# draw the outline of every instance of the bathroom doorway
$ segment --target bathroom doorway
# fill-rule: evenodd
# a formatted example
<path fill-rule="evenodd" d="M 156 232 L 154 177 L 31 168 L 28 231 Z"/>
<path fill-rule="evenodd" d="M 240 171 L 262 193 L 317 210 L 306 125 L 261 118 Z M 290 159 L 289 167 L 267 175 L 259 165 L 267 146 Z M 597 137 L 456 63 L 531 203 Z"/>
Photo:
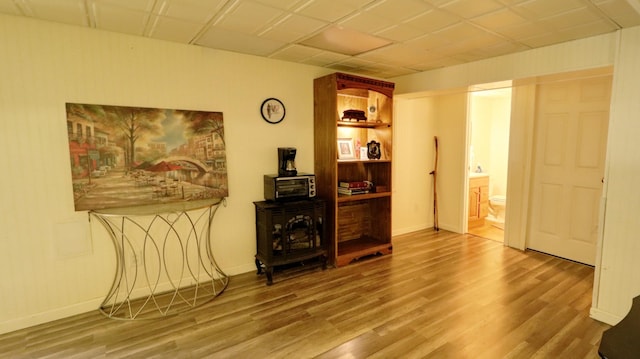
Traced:
<path fill-rule="evenodd" d="M 467 232 L 485 238 L 497 241 L 504 242 L 504 231 L 507 185 L 510 119 L 511 107 L 511 81 L 473 86 L 470 90 L 468 99 L 469 103 L 467 120 L 468 132 L 467 160 L 468 168 L 467 174 L 469 195 Z"/>

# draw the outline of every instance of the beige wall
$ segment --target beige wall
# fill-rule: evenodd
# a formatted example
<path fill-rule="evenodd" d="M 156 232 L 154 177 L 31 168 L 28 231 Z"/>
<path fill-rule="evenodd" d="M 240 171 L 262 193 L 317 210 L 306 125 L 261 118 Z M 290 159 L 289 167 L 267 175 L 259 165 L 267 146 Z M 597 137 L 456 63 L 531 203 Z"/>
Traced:
<path fill-rule="evenodd" d="M 213 248 L 218 264 L 230 275 L 254 270 L 255 232 L 253 201 L 263 199 L 262 174 L 277 172 L 276 147 L 291 146 L 298 148 L 297 165 L 300 171 L 313 172 L 313 79 L 331 71 L 325 69 L 87 29 L 0 15 L 0 163 L 4 169 L 1 177 L 0 255 L 0 333 L 97 308 L 111 284 L 115 261 L 113 248 L 105 231 L 96 222 L 89 225 L 86 212 L 74 213 L 66 129 L 65 102 L 220 111 L 224 114 L 230 193 L 226 206 L 217 211 L 213 226 Z M 269 97 L 278 97 L 286 106 L 286 118 L 279 125 L 271 125 L 262 120 L 259 110 L 260 102 Z"/>
<path fill-rule="evenodd" d="M 427 120 L 434 117 L 433 106 L 428 105 L 432 99 L 411 100 L 395 97 L 394 102 L 394 123 L 393 180 L 392 227 L 394 235 L 415 231 L 433 226 L 433 178 L 429 173 L 433 170 L 434 162 L 433 150 L 434 146 L 435 122 Z"/>

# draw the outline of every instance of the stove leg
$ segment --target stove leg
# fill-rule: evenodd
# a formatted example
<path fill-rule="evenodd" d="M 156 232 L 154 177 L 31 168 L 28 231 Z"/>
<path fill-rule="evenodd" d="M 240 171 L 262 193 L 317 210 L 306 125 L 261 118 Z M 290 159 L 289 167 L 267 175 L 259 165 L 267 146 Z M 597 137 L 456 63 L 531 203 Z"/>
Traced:
<path fill-rule="evenodd" d="M 271 266 L 266 266 L 265 270 L 267 278 L 267 285 L 272 285 L 273 283 L 273 267 Z"/>

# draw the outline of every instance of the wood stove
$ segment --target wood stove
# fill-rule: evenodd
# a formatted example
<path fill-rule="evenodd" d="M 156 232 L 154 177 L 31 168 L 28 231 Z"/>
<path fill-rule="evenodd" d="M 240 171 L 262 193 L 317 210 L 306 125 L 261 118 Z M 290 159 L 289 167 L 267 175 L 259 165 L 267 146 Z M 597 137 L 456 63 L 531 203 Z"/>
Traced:
<path fill-rule="evenodd" d="M 264 268 L 267 278 L 267 285 L 271 285 L 273 281 L 273 271 L 275 267 L 317 258 L 321 259 L 322 269 L 326 269 L 327 254 L 324 236 L 325 231 L 324 227 L 325 205 L 324 201 L 319 199 L 310 199 L 301 201 L 283 202 L 264 201 L 254 202 L 256 213 L 256 241 L 257 253 L 255 257 L 256 267 L 260 275 Z"/>

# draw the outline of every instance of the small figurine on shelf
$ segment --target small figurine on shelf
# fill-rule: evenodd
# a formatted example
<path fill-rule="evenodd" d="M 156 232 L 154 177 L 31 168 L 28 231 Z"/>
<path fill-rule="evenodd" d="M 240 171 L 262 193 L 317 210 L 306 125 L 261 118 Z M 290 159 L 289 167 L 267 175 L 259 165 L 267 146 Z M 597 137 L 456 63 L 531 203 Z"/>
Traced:
<path fill-rule="evenodd" d="M 349 109 L 351 110 L 347 110 L 343 111 L 343 115 L 342 120 L 354 120 L 354 119 L 359 122 L 360 121 L 367 121 L 367 118 L 364 111 Z"/>

